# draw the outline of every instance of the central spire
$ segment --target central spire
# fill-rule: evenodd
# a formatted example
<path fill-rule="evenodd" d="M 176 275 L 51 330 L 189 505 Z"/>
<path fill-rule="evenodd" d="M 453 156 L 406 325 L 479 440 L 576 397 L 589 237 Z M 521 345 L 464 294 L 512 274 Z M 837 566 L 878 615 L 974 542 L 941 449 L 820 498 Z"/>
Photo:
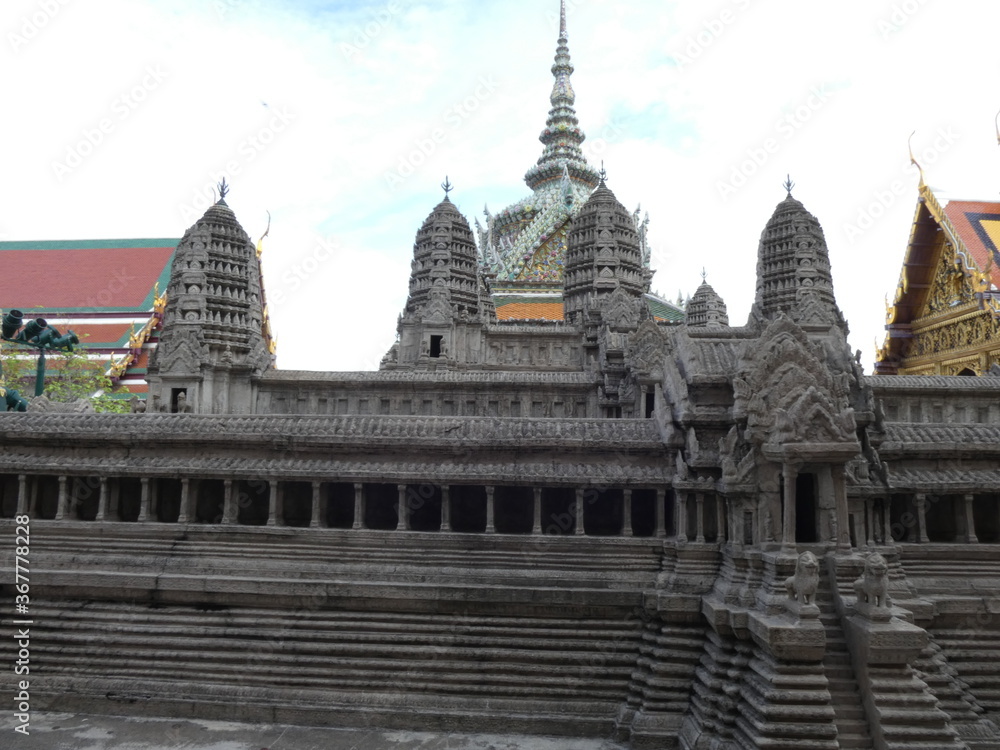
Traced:
<path fill-rule="evenodd" d="M 552 69 L 554 83 L 550 99 L 551 107 L 545 129 L 539 139 L 546 146 L 537 164 L 529 170 L 525 177 L 526 182 L 533 191 L 547 182 L 561 177 L 565 165 L 568 169 L 571 177 L 588 184 L 591 191 L 598 185 L 597 173 L 587 162 L 581 148 L 586 136 L 579 127 L 579 122 L 574 108 L 575 96 L 571 80 L 574 69 L 569 52 L 565 0 L 560 1 L 560 29 L 555 60 Z"/>

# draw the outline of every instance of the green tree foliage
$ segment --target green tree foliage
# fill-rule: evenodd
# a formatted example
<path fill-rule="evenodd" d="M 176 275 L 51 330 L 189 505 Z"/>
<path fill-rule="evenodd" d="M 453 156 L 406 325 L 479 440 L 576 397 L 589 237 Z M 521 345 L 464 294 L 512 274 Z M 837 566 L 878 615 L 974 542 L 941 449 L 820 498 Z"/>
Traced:
<path fill-rule="evenodd" d="M 78 349 L 72 352 L 46 352 L 45 395 L 53 402 L 71 402 L 81 398 L 90 399 L 96 411 L 123 413 L 130 410 L 129 400 L 117 398 L 112 394 L 126 392 L 122 387 L 116 388 L 106 373 L 107 366 L 88 359 L 84 350 Z M 0 363 L 3 369 L 3 380 L 7 387 L 17 389 L 23 397 L 30 398 L 35 391 L 37 351 L 5 343 L 0 353 Z"/>

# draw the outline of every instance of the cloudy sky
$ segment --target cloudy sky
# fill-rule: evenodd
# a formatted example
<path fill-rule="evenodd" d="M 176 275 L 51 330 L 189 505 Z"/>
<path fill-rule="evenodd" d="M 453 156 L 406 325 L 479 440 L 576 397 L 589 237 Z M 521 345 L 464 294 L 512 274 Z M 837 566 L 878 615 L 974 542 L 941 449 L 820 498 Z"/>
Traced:
<path fill-rule="evenodd" d="M 452 198 L 470 220 L 526 196 L 523 174 L 540 155 L 558 27 L 558 0 L 386 0 L 382 3 L 303 0 L 5 0 L 0 8 L 0 94 L 3 102 L 0 240 L 179 237 L 212 202 L 212 186 L 224 175 L 233 186 L 228 201 L 255 240 L 273 216 L 265 257 L 265 277 L 283 369 L 374 369 L 391 343 L 405 298 L 414 233 L 441 196 L 446 174 L 456 186 Z M 884 298 L 894 292 L 916 202 L 917 177 L 906 152 L 909 135 L 930 184 L 954 198 L 992 198 L 1000 192 L 1000 161 L 995 134 L 1000 6 L 995 0 L 711 0 L 567 0 L 577 106 L 592 163 L 606 162 L 610 186 L 624 204 L 650 212 L 655 289 L 671 298 L 694 293 L 703 269 L 726 300 L 733 324 L 744 323 L 752 300 L 757 241 L 790 173 L 799 198 L 825 227 L 840 302 L 869 372 L 884 321 Z"/>

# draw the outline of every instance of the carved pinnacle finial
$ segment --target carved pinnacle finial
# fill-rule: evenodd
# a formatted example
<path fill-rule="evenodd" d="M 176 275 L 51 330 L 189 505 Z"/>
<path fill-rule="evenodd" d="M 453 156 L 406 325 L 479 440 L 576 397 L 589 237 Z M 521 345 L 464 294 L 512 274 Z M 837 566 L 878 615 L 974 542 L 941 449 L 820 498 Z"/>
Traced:
<path fill-rule="evenodd" d="M 219 184 L 218 182 L 219 202 L 224 204 L 226 196 L 230 193 L 230 187 L 227 182 L 224 176 Z"/>
<path fill-rule="evenodd" d="M 788 197 L 791 197 L 791 193 L 795 186 L 795 183 L 791 180 L 790 175 L 787 175 L 786 181 L 783 183 L 783 187 L 787 190 Z"/>
<path fill-rule="evenodd" d="M 703 270 L 701 275 L 703 282 L 707 282 L 707 271 L 705 267 L 703 267 Z"/>
<path fill-rule="evenodd" d="M 911 134 L 908 142 L 909 152 L 911 164 L 917 167 L 920 178 L 920 188 L 925 185 L 924 173 L 922 167 L 916 159 L 913 152 L 912 143 L 913 138 L 917 130 L 914 130 Z"/>
<path fill-rule="evenodd" d="M 565 0 L 561 0 L 560 30 L 560 36 L 563 38 L 567 38 L 566 5 Z"/>
<path fill-rule="evenodd" d="M 450 192 L 454 189 L 452 184 L 450 183 L 450 179 L 446 176 L 445 182 L 441 184 L 442 189 L 446 192 L 446 198 L 448 198 Z"/>
<path fill-rule="evenodd" d="M 599 175 L 601 181 L 601 185 L 604 186 L 607 178 L 607 173 L 604 165 L 604 161 L 602 159 L 601 165 L 601 169 Z"/>

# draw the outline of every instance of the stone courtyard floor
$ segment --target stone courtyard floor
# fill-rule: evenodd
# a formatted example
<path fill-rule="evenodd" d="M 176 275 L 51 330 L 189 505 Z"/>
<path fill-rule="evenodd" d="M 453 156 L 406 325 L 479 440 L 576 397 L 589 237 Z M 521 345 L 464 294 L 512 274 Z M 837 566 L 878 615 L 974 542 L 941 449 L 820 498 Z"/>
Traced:
<path fill-rule="evenodd" d="M 382 730 L 313 728 L 270 725 L 253 725 L 195 720 L 131 718 L 38 712 L 31 715 L 29 737 L 13 731 L 18 722 L 8 714 L 0 718 L 0 748 L 7 750 L 622 750 L 622 746 L 608 741 L 502 735 L 480 735 L 438 734 Z"/>

